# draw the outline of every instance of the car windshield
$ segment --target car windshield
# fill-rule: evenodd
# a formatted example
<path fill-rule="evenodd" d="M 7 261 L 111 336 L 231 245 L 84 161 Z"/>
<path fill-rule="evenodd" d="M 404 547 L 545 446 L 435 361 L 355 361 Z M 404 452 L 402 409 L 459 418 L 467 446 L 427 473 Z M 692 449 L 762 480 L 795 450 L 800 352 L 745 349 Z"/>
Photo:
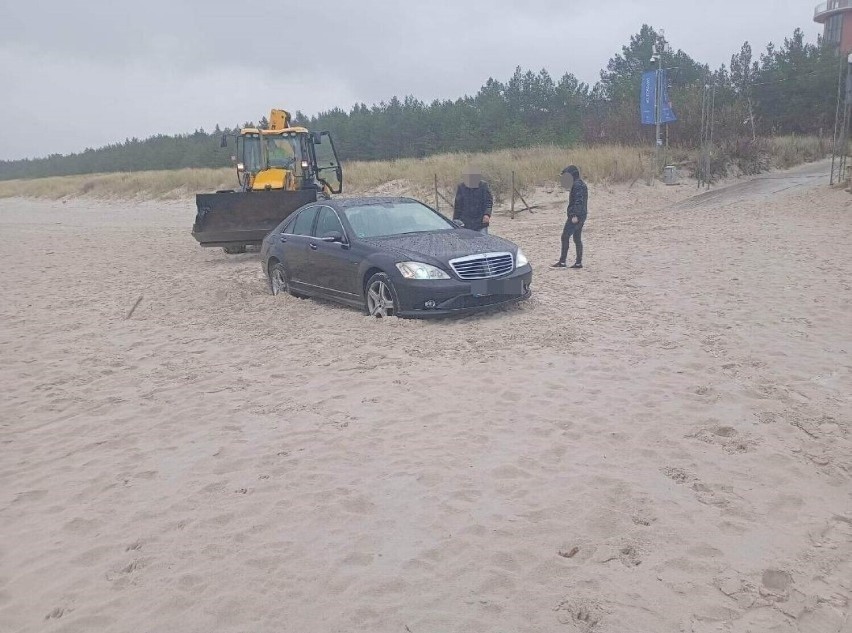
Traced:
<path fill-rule="evenodd" d="M 358 238 L 370 238 L 433 231 L 452 230 L 456 227 L 442 216 L 422 204 L 415 202 L 394 202 L 370 204 L 349 207 L 344 209 L 344 213 L 352 228 Z"/>

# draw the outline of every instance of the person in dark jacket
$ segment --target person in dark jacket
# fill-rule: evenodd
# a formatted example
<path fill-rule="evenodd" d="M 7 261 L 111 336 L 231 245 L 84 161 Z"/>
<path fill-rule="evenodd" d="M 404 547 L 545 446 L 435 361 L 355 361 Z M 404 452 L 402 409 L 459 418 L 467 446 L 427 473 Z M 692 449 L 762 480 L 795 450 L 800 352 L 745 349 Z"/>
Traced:
<path fill-rule="evenodd" d="M 567 213 L 568 217 L 561 236 L 561 253 L 559 261 L 551 267 L 558 268 L 565 268 L 571 239 L 573 237 L 577 252 L 576 261 L 570 268 L 579 269 L 583 268 L 582 261 L 583 252 L 582 235 L 582 230 L 588 215 L 588 187 L 580 177 L 579 169 L 572 165 L 565 168 L 562 172 L 563 186 L 570 184 L 570 192 Z"/>
<path fill-rule="evenodd" d="M 481 173 L 473 168 L 468 168 L 463 175 L 463 182 L 459 184 L 455 195 L 453 220 L 462 220 L 465 228 L 487 234 L 493 207 L 493 197 L 486 183 L 482 180 Z"/>

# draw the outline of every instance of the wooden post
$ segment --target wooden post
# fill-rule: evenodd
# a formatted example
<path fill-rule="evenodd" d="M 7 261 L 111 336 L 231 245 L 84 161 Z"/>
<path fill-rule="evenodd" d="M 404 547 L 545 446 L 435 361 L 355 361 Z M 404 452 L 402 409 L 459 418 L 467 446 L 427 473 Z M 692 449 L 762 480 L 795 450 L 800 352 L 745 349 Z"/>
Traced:
<path fill-rule="evenodd" d="M 515 215 L 515 173 L 516 172 L 512 171 L 511 182 L 511 209 L 510 211 L 511 219 L 514 219 Z"/>
<path fill-rule="evenodd" d="M 435 172 L 434 179 L 435 200 L 436 208 L 435 206 L 436 211 L 439 211 L 439 205 L 438 184 L 437 175 Z"/>
<path fill-rule="evenodd" d="M 535 207 L 530 206 L 523 197 L 521 193 L 517 191 L 517 194 L 520 199 L 523 203 L 525 208 L 520 211 L 526 210 L 530 212 L 531 214 L 535 212 L 533 210 Z"/>

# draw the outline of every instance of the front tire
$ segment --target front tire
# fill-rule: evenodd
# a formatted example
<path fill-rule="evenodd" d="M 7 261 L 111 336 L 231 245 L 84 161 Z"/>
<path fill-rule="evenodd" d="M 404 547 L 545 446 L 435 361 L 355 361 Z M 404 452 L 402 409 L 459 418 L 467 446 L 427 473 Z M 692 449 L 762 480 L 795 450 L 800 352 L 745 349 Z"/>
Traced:
<path fill-rule="evenodd" d="M 365 304 L 364 308 L 367 315 L 377 318 L 383 318 L 391 316 L 396 316 L 398 312 L 398 300 L 396 292 L 392 282 L 388 275 L 384 273 L 376 273 L 370 277 L 366 285 L 365 296 Z"/>
<path fill-rule="evenodd" d="M 227 246 L 223 247 L 223 251 L 227 254 L 242 254 L 246 252 L 246 245 L 242 244 L 243 245 L 239 245 Z"/>

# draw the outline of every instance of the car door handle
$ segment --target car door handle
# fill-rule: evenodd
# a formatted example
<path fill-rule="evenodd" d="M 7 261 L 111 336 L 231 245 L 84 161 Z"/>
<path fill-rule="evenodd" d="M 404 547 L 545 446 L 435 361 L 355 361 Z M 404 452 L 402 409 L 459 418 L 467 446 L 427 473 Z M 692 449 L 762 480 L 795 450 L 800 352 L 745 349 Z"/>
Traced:
<path fill-rule="evenodd" d="M 317 244 L 313 243 L 309 243 L 310 247 L 312 250 L 317 250 L 318 247 Z"/>

